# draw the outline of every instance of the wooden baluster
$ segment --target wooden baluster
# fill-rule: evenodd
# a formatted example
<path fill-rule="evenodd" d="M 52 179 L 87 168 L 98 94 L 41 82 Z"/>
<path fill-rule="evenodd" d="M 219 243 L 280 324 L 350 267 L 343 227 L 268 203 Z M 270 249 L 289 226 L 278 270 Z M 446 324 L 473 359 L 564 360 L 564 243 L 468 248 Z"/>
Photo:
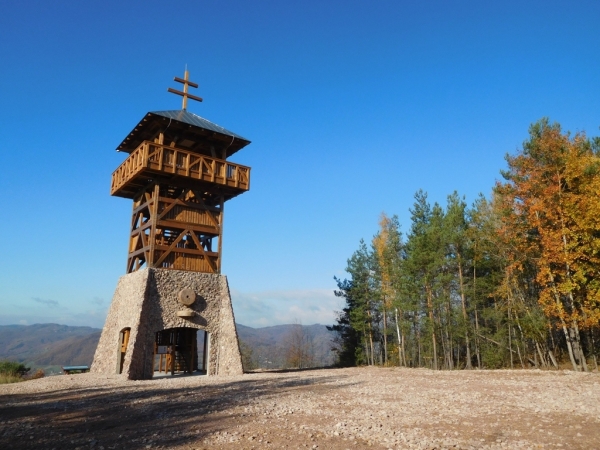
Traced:
<path fill-rule="evenodd" d="M 149 146 L 147 142 L 145 142 L 142 146 L 141 158 L 142 162 L 142 167 L 148 167 L 149 151 Z"/>

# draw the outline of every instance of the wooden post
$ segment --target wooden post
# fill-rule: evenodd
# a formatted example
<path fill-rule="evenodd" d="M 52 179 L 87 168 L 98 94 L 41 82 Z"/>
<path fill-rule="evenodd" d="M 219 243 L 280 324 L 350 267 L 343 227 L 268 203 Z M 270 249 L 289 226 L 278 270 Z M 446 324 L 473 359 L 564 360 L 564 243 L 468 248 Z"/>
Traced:
<path fill-rule="evenodd" d="M 176 344 L 176 340 L 175 331 L 171 331 L 171 348 L 170 352 L 171 358 L 171 376 L 173 376 L 175 371 L 175 363 L 176 349 L 175 351 Z"/>
<path fill-rule="evenodd" d="M 194 369 L 194 349 L 195 334 L 194 329 L 190 329 L 189 332 L 189 344 L 190 352 L 189 365 L 188 370 L 189 368 L 189 373 L 192 374 Z"/>
<path fill-rule="evenodd" d="M 208 334 L 206 330 L 204 330 L 204 334 L 203 353 L 203 357 L 202 370 L 206 372 L 207 376 L 208 374 L 208 357 L 209 359 L 208 352 Z"/>
<path fill-rule="evenodd" d="M 218 242 L 218 254 L 217 269 L 217 273 L 220 274 L 221 272 L 222 250 L 223 231 L 224 211 L 224 198 L 225 197 L 221 196 L 220 201 L 220 218 Z"/>
<path fill-rule="evenodd" d="M 184 75 L 184 87 L 183 91 L 185 95 L 183 96 L 182 109 L 185 110 L 187 109 L 187 103 L 189 79 L 189 74 L 188 70 L 185 70 Z"/>
<path fill-rule="evenodd" d="M 150 239 L 149 246 L 149 260 L 145 262 L 147 267 L 153 267 L 155 259 L 155 253 L 156 237 L 157 225 L 158 207 L 160 187 L 157 183 L 154 187 L 152 197 L 150 208 L 150 213 L 151 229 L 149 239 Z"/>

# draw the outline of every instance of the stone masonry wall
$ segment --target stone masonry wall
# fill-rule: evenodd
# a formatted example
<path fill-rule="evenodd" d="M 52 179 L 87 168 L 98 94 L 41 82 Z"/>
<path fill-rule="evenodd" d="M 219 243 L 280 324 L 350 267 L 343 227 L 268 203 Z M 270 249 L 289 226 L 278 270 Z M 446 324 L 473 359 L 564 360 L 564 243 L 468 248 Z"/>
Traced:
<path fill-rule="evenodd" d="M 124 327 L 131 327 L 131 333 L 123 368 L 123 375 L 130 379 L 147 379 L 152 377 L 153 365 L 154 336 L 157 331 L 178 327 L 194 328 L 208 331 L 210 336 L 208 370 L 208 375 L 235 375 L 243 373 L 242 365 L 230 296 L 226 277 L 222 275 L 161 269 L 144 269 L 121 277 L 118 284 L 92 365 L 91 372 L 115 374 L 118 367 L 119 345 L 119 334 Z M 178 295 L 184 289 L 190 289 L 196 293 L 196 301 L 189 308 L 179 302 Z M 178 311 L 186 311 L 192 316 L 184 318 L 177 315 Z"/>
<path fill-rule="evenodd" d="M 140 318 L 145 297 L 149 271 L 143 270 L 120 277 L 95 354 L 91 368 L 91 372 L 114 374 L 118 372 L 120 346 L 119 337 L 121 331 L 125 328 L 130 327 L 132 331 L 129 343 L 129 349 L 136 345 L 137 335 L 133 331 L 138 329 Z M 126 352 L 124 367 L 129 367 L 131 360 L 131 352 Z"/>

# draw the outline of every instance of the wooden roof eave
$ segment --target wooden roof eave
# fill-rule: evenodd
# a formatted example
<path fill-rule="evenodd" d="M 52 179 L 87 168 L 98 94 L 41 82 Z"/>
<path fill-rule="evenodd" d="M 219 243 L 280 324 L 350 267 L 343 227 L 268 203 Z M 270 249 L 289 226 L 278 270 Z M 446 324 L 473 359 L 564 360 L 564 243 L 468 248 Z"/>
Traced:
<path fill-rule="evenodd" d="M 199 127 L 190 124 L 165 117 L 153 114 L 149 112 L 126 137 L 117 148 L 117 151 L 122 151 L 128 153 L 132 153 L 143 140 L 152 140 L 161 132 L 169 134 L 174 133 L 181 139 L 187 139 L 193 141 L 198 141 L 198 139 L 207 139 L 217 144 L 221 144 L 219 148 L 215 146 L 215 152 L 220 153 L 225 147 L 227 150 L 227 157 L 229 157 L 249 144 L 250 141 L 236 137 Z"/>

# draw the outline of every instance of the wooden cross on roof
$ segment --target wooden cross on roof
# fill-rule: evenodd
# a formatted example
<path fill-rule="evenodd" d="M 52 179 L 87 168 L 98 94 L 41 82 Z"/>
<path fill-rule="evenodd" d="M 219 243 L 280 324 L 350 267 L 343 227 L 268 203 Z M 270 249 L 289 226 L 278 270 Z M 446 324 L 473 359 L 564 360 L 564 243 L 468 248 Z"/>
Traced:
<path fill-rule="evenodd" d="M 188 93 L 188 85 L 194 88 L 198 88 L 198 84 L 193 82 L 189 81 L 189 73 L 186 67 L 184 74 L 184 78 L 182 79 L 178 77 L 174 77 L 174 81 L 180 82 L 184 85 L 183 92 L 181 91 L 170 88 L 168 88 L 168 92 L 173 93 L 179 95 L 183 97 L 182 105 L 182 109 L 186 111 L 187 105 L 187 98 L 201 102 L 203 101 L 203 99 Z"/>

